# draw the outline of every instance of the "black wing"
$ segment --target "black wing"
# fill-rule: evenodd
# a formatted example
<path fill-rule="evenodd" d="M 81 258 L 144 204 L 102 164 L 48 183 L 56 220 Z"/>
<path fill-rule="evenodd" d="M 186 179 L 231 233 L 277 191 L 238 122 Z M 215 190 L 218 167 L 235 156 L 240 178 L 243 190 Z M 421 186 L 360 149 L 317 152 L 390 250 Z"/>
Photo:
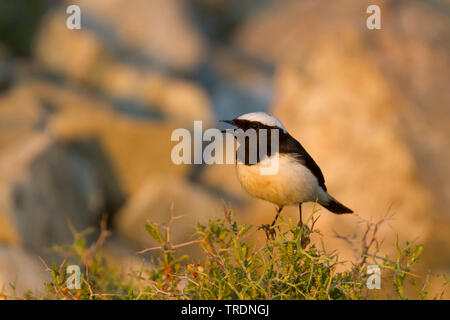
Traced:
<path fill-rule="evenodd" d="M 313 174 L 317 178 L 320 188 L 321 186 L 324 191 L 328 191 L 325 185 L 325 180 L 320 168 L 299 142 L 287 133 L 281 133 L 280 138 L 280 153 L 289 153 L 295 156 L 301 164 L 307 167 Z"/>

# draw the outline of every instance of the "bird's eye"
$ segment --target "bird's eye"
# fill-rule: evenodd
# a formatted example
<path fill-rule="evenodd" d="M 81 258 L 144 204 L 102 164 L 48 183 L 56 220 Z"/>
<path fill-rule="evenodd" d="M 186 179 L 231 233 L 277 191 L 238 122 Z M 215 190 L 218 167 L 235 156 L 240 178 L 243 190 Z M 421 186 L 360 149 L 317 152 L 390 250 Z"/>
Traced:
<path fill-rule="evenodd" d="M 257 128 L 258 130 L 258 125 L 256 123 L 252 123 L 254 124 L 251 124 L 251 128 L 256 130 Z"/>

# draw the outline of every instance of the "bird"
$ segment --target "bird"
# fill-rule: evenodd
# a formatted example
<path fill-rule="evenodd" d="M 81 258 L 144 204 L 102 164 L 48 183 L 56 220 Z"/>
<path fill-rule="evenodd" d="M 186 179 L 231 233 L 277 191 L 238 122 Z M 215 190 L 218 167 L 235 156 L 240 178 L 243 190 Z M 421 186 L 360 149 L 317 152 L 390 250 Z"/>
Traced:
<path fill-rule="evenodd" d="M 279 119 L 265 112 L 253 112 L 244 114 L 232 120 L 219 120 L 233 126 L 238 129 L 230 131 L 234 134 L 240 128 L 244 134 L 250 129 L 255 130 L 258 143 L 251 147 L 249 140 L 245 140 L 244 145 L 240 145 L 236 153 L 236 169 L 238 179 L 243 188 L 252 196 L 273 203 L 277 208 L 275 217 L 271 225 L 260 226 L 265 230 L 273 228 L 284 207 L 290 205 L 298 205 L 299 213 L 299 226 L 303 226 L 302 215 L 302 204 L 306 202 L 316 202 L 328 210 L 336 214 L 349 214 L 354 212 L 339 202 L 328 193 L 323 173 L 318 165 L 299 142 L 289 134 Z M 251 151 L 259 148 L 259 142 L 262 132 L 268 133 L 266 150 L 270 149 L 265 158 L 261 158 L 257 152 L 256 161 L 249 161 L 249 155 Z M 273 174 L 262 174 L 261 168 L 263 160 L 270 161 L 278 158 L 278 170 Z M 272 152 L 270 133 L 274 129 L 278 130 L 278 151 Z M 245 152 L 239 152 L 239 148 L 245 148 Z"/>

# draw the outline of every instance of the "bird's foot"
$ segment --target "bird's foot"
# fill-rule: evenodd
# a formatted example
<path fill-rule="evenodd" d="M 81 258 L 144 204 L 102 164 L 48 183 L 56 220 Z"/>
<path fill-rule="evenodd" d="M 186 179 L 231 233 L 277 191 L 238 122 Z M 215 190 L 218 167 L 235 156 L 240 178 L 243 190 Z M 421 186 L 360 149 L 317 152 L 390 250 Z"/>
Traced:
<path fill-rule="evenodd" d="M 263 224 L 257 229 L 260 230 L 264 230 L 267 239 L 271 239 L 274 240 L 276 235 L 276 232 L 274 227 L 268 224 Z"/>
<path fill-rule="evenodd" d="M 302 249 L 305 249 L 310 243 L 310 239 L 312 231 L 308 226 L 309 225 L 305 224 L 301 226 L 301 245 Z"/>

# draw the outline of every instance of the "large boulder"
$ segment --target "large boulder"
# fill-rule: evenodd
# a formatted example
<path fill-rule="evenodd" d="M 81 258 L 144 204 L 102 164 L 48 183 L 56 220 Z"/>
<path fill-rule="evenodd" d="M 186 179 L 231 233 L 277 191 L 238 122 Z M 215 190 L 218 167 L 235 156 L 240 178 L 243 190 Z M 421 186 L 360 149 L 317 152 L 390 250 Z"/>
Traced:
<path fill-rule="evenodd" d="M 58 6 L 44 17 L 35 39 L 34 54 L 36 60 L 41 66 L 55 74 L 62 75 L 95 89 L 121 105 L 121 108 L 132 110 L 137 106 L 157 112 L 168 118 L 185 124 L 200 119 L 210 126 L 214 118 L 209 99 L 204 90 L 197 84 L 184 78 L 185 73 L 191 72 L 197 68 L 203 53 L 204 42 L 181 9 L 184 5 L 179 1 L 137 1 L 131 6 L 125 1 L 76 1 L 69 4 L 79 4 L 82 12 L 82 28 L 78 30 L 70 30 L 65 27 L 67 17 L 64 6 Z M 153 57 L 169 67 L 163 68 L 152 62 Z M 130 59 L 131 52 L 143 55 L 138 59 Z M 106 27 L 113 36 L 105 36 L 104 31 Z M 163 25 L 154 28 L 155 22 Z M 141 20 L 136 15 L 144 15 Z M 163 29 L 164 35 L 160 34 Z"/>
<path fill-rule="evenodd" d="M 116 109 L 106 100 L 87 95 L 77 89 L 62 86 L 46 81 L 28 79 L 18 83 L 5 93 L 0 100 L 0 110 L 2 125 L 0 129 L 0 241 L 28 248 L 40 252 L 53 245 L 73 241 L 69 226 L 70 222 L 78 231 L 97 226 L 102 212 L 114 214 L 122 205 L 126 196 L 138 191 L 150 177 L 164 172 L 168 176 L 187 176 L 191 169 L 188 165 L 174 165 L 171 160 L 171 134 L 179 125 L 151 118 L 140 118 Z"/>
<path fill-rule="evenodd" d="M 192 20 L 185 2 L 181 0 L 168 1 L 152 0 L 135 0 L 132 5 L 126 0 L 102 0 L 93 2 L 88 0 L 77 0 L 75 1 L 67 1 L 68 4 L 75 4 L 79 5 L 85 17 L 86 24 L 83 26 L 93 30 L 98 33 L 103 35 L 110 45 L 114 42 L 116 50 L 123 49 L 144 55 L 150 59 L 156 59 L 156 62 L 165 64 L 176 70 L 186 72 L 195 69 L 205 55 L 206 42 Z M 109 38 L 105 37 L 104 28 L 108 28 Z"/>
<path fill-rule="evenodd" d="M 233 47 L 219 47 L 211 51 L 211 56 L 199 70 L 195 75 L 195 80 L 202 84 L 207 91 L 209 95 L 218 119 L 226 119 L 240 115 L 244 113 L 264 110 L 271 103 L 273 96 L 273 84 L 274 64 L 261 61 L 254 56 L 245 53 Z"/>
<path fill-rule="evenodd" d="M 190 18 L 183 1 L 135 0 L 132 6 L 125 0 L 97 1 L 75 0 L 59 5 L 45 18 L 38 34 L 37 55 L 43 62 L 63 68 L 70 68 L 76 73 L 82 72 L 87 73 L 94 62 L 100 62 L 97 55 L 107 48 L 110 56 L 115 56 L 120 59 L 133 57 L 144 62 L 149 60 L 153 64 L 160 65 L 182 72 L 187 72 L 196 68 L 205 54 L 206 45 L 205 41 L 194 25 Z M 66 28 L 66 20 L 68 16 L 65 11 L 69 5 L 78 5 L 81 10 L 81 30 L 70 30 Z M 62 66 L 69 61 L 83 68 L 77 72 L 74 67 Z M 71 55 L 76 48 L 77 55 Z"/>
<path fill-rule="evenodd" d="M 445 183 L 432 185 L 425 182 L 429 179 L 441 181 L 448 173 L 448 163 L 442 160 L 442 152 L 447 153 L 448 137 L 448 111 L 444 116 L 442 106 L 448 104 L 447 91 L 442 86 L 449 71 L 448 58 L 444 58 L 448 36 L 448 24 L 443 16 L 431 6 L 416 2 L 388 3 L 382 5 L 382 31 L 370 31 L 365 26 L 367 2 L 348 0 L 332 3 L 325 1 L 310 1 L 279 3 L 254 15 L 235 33 L 235 44 L 249 54 L 277 64 L 275 80 L 276 98 L 270 109 L 285 125 L 289 132 L 303 144 L 323 170 L 330 193 L 366 219 L 375 220 L 389 212 L 396 215 L 380 237 L 386 237 L 385 244 L 395 241 L 395 233 L 399 233 L 401 239 L 426 238 L 436 237 L 433 224 L 434 216 L 449 211 L 443 207 L 439 212 L 436 200 L 445 200 Z M 358 219 L 333 215 L 326 212 L 319 222 L 319 228 L 331 236 L 335 229 L 342 233 L 350 233 L 358 224 Z M 294 215 L 294 208 L 285 213 Z M 418 24 L 428 27 L 418 30 Z"/>
<path fill-rule="evenodd" d="M 55 140 L 45 133 L 35 135 L 18 146 L 4 150 L 0 155 L 0 174 L 1 178 L 0 191 L 0 240 L 16 246 L 20 245 L 35 252 L 49 253 L 45 250 L 56 244 L 68 244 L 73 240 L 72 227 L 79 231 L 97 225 L 101 215 L 105 213 L 113 214 L 123 205 L 124 198 L 110 165 L 96 139 L 64 143 Z"/>
<path fill-rule="evenodd" d="M 63 87 L 47 81 L 39 81 L 31 79 L 17 84 L 0 98 L 0 113 L 4 125 L 0 127 L 0 147 L 14 146 L 40 132 L 48 132 L 55 137 L 64 141 L 83 140 L 94 136 L 98 140 L 120 181 L 125 193 L 130 193 L 137 189 L 149 176 L 162 171 L 168 174 L 185 175 L 190 171 L 189 165 L 174 165 L 171 160 L 171 135 L 174 130 L 179 127 L 181 123 L 164 121 L 160 119 L 151 117 L 141 117 L 116 108 L 108 100 L 99 98 L 72 87 Z"/>
<path fill-rule="evenodd" d="M 257 57 L 283 65 L 290 64 L 291 71 L 296 70 L 302 77 L 315 76 L 310 82 L 335 81 L 339 86 L 334 91 L 346 89 L 341 95 L 355 99 L 359 96 L 363 101 L 358 108 L 364 109 L 370 98 L 363 95 L 371 92 L 378 100 L 377 93 L 381 91 L 379 99 L 392 98 L 377 109 L 383 108 L 394 114 L 398 134 L 404 137 L 404 141 L 414 157 L 420 176 L 437 197 L 440 212 L 449 215 L 450 188 L 446 187 L 450 180 L 449 162 L 440 160 L 450 150 L 448 137 L 449 131 L 447 124 L 450 116 L 443 106 L 447 105 L 450 97 L 446 85 L 450 68 L 448 56 L 449 28 L 448 18 L 441 9 L 447 7 L 443 0 L 431 3 L 419 2 L 400 2 L 390 1 L 380 4 L 381 9 L 382 31 L 366 29 L 366 10 L 370 2 L 351 0 L 345 0 L 331 4 L 326 1 L 306 1 L 275 5 L 254 15 L 235 33 L 235 44 L 244 51 Z M 315 87 L 296 88 L 293 80 L 291 90 L 301 92 L 307 97 Z M 288 82 L 278 84 L 279 90 L 287 89 Z M 366 84 L 366 91 L 359 89 L 359 80 Z M 329 85 L 319 92 L 326 96 Z M 331 112 L 326 118 L 334 118 Z"/>
<path fill-rule="evenodd" d="M 171 121 L 175 121 L 185 126 L 192 125 L 192 121 L 203 121 L 205 126 L 209 126 L 213 125 L 214 115 L 209 97 L 204 89 L 194 82 L 168 76 L 158 72 L 146 71 L 139 70 L 132 66 L 121 63 L 112 63 L 99 72 L 92 84 L 106 94 L 117 99 L 128 100 L 134 100 L 142 103 L 144 108 L 156 111 L 160 113 Z"/>

